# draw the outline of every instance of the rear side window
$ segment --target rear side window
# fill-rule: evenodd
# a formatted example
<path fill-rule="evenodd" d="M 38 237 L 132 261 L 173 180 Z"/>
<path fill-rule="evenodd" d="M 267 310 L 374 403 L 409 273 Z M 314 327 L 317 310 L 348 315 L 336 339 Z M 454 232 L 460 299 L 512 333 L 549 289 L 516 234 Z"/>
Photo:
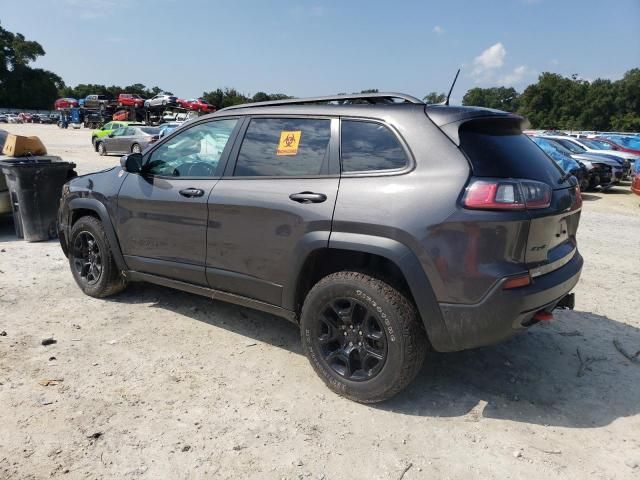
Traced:
<path fill-rule="evenodd" d="M 330 131 L 330 119 L 320 119 L 254 118 L 250 122 L 240 149 L 235 169 L 234 176 L 296 176 L 319 175 L 328 173 Z"/>
<path fill-rule="evenodd" d="M 396 136 L 386 127 L 377 123 L 361 121 L 342 120 L 341 125 L 341 150 L 342 172 L 351 172 L 378 171 L 384 170 L 399 169 L 407 165 L 407 157 Z"/>
<path fill-rule="evenodd" d="M 460 128 L 460 147 L 470 159 L 474 176 L 482 177 L 519 178 L 541 181 L 556 187 L 563 172 L 535 143 L 522 133 L 520 129 L 506 122 L 492 121 L 486 121 L 468 122 Z"/>

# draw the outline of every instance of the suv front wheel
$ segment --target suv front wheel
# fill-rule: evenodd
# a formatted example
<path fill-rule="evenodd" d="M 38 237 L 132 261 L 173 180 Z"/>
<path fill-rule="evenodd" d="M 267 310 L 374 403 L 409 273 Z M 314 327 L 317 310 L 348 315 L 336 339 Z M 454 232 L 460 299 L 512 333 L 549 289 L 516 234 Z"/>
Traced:
<path fill-rule="evenodd" d="M 126 284 L 119 272 L 101 222 L 96 217 L 86 216 L 80 218 L 72 227 L 70 238 L 69 262 L 75 281 L 85 294 L 98 298 L 106 297 L 119 292 L 125 288 Z"/>
<path fill-rule="evenodd" d="M 383 281 L 359 272 L 338 272 L 325 277 L 314 286 L 306 297 L 301 314 L 301 331 L 303 348 L 314 369 L 331 390 L 350 399 L 365 403 L 374 403 L 390 398 L 406 387 L 417 375 L 425 358 L 427 347 L 426 334 L 419 320 L 415 307 L 398 291 Z"/>

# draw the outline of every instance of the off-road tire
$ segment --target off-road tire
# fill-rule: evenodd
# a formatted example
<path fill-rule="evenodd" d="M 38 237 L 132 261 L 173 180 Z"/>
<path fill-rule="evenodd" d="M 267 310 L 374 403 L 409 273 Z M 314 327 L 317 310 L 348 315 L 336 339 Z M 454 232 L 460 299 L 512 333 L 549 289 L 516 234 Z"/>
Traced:
<path fill-rule="evenodd" d="M 400 292 L 381 280 L 363 273 L 348 271 L 344 271 L 329 275 L 320 280 L 309 292 L 303 304 L 300 322 L 303 349 L 315 371 L 330 389 L 340 395 L 355 401 L 363 403 L 381 402 L 394 396 L 406 387 L 416 376 L 422 367 L 428 346 L 427 336 L 414 305 Z M 352 381 L 342 376 L 328 364 L 315 338 L 321 313 L 327 304 L 337 298 L 348 298 L 364 304 L 377 322 L 384 326 L 387 346 L 384 362 L 378 373 L 369 380 Z"/>
<path fill-rule="evenodd" d="M 69 263 L 74 279 L 83 292 L 88 295 L 97 298 L 102 298 L 110 296 L 120 292 L 126 287 L 126 280 L 122 277 L 114 260 L 112 251 L 100 220 L 91 216 L 84 216 L 77 220 L 71 230 L 69 246 Z M 94 284 L 90 284 L 80 276 L 75 267 L 74 245 L 79 235 L 87 231 L 95 240 L 99 249 L 102 259 L 102 271 L 98 279 Z"/>

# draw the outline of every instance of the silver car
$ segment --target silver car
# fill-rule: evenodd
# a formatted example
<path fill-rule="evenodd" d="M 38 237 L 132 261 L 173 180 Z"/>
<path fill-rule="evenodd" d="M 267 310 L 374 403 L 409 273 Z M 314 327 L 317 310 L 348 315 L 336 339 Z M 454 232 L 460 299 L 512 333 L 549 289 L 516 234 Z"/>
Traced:
<path fill-rule="evenodd" d="M 160 129 L 156 127 L 138 126 L 125 126 L 117 129 L 107 136 L 97 139 L 95 143 L 95 150 L 102 156 L 110 154 L 141 153 L 149 144 L 158 140 L 160 133 Z"/>
<path fill-rule="evenodd" d="M 176 105 L 177 101 L 177 97 L 166 93 L 160 93 L 149 99 L 144 102 L 144 107 L 154 107 L 172 105 Z"/>

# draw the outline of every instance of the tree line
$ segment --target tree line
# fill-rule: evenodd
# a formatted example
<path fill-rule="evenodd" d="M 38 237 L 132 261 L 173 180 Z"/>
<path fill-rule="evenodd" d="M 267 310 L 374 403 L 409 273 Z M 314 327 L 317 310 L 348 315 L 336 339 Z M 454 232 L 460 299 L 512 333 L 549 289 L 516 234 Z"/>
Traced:
<path fill-rule="evenodd" d="M 530 121 L 532 128 L 611 131 L 640 131 L 640 68 L 633 68 L 625 73 L 622 79 L 614 81 L 603 79 L 589 81 L 579 78 L 577 74 L 567 77 L 546 71 L 538 77 L 537 82 L 528 86 L 520 93 L 512 87 L 472 88 L 463 97 L 462 104 L 480 106 L 515 112 L 526 116 Z M 80 99 L 92 94 L 101 94 L 115 99 L 121 93 L 134 93 L 147 99 L 166 90 L 157 86 L 149 87 L 139 83 L 125 86 L 90 84 L 80 84 L 73 87 L 69 86 L 55 73 L 28 65 L 46 52 L 38 42 L 27 40 L 22 34 L 6 31 L 0 24 L 0 107 L 23 109 L 50 109 L 57 97 L 70 97 Z M 218 109 L 243 103 L 292 98 L 285 94 L 260 92 L 248 96 L 234 88 L 218 88 L 204 93 L 200 97 Z M 445 93 L 431 92 L 422 98 L 427 103 L 441 103 L 445 98 Z M 359 93 L 375 93 L 378 89 L 366 89 Z"/>
<path fill-rule="evenodd" d="M 592 81 L 581 79 L 576 73 L 570 77 L 548 72 L 542 73 L 538 78 L 537 82 L 528 86 L 520 93 L 513 88 L 500 87 L 488 88 L 473 88 L 465 94 L 462 101 L 463 105 L 475 105 L 515 112 L 529 118 L 532 128 L 545 129 L 612 131 L 640 131 L 640 68 L 633 68 L 625 73 L 620 80 L 597 79 Z"/>

